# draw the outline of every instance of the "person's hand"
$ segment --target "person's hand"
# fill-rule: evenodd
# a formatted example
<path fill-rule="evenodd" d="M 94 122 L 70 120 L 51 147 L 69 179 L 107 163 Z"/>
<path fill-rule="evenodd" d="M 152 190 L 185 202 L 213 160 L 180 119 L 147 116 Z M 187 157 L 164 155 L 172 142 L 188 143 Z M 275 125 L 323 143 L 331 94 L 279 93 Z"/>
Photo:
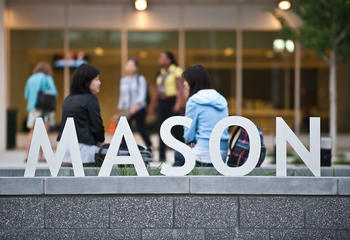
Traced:
<path fill-rule="evenodd" d="M 105 142 L 97 142 L 97 146 L 100 147 L 101 147 L 105 144 L 107 143 Z"/>
<path fill-rule="evenodd" d="M 190 89 L 189 85 L 187 81 L 184 81 L 183 86 L 183 93 L 185 101 L 187 101 L 188 97 L 189 97 Z"/>
<path fill-rule="evenodd" d="M 196 147 L 195 146 L 195 142 L 191 142 L 190 144 L 189 142 L 189 146 L 192 148 Z"/>
<path fill-rule="evenodd" d="M 138 110 L 136 105 L 134 105 L 130 110 L 129 112 L 130 116 L 134 115 L 137 111 Z"/>
<path fill-rule="evenodd" d="M 122 114 L 121 112 L 119 113 L 117 113 L 113 115 L 112 120 L 116 122 L 119 121 L 120 118 Z"/>
<path fill-rule="evenodd" d="M 150 120 L 155 120 L 156 119 L 156 115 L 154 110 L 152 109 L 148 111 L 148 115 Z"/>

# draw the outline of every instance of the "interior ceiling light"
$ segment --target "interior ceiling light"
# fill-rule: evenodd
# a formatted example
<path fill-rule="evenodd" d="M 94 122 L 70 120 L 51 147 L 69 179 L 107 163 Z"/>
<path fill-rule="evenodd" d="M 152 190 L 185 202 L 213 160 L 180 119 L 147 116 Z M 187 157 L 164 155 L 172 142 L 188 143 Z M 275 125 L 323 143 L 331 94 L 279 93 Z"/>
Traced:
<path fill-rule="evenodd" d="M 139 52 L 139 58 L 143 59 L 147 58 L 148 54 L 147 51 L 143 51 L 143 50 Z"/>
<path fill-rule="evenodd" d="M 275 39 L 273 42 L 273 47 L 274 51 L 279 52 L 283 51 L 285 48 L 285 41 L 282 39 Z"/>
<path fill-rule="evenodd" d="M 104 51 L 103 48 L 99 47 L 97 47 L 94 49 L 94 53 L 98 56 L 103 56 L 104 55 Z"/>
<path fill-rule="evenodd" d="M 286 40 L 285 43 L 285 47 L 287 51 L 291 53 L 294 52 L 294 46 L 295 48 L 294 43 L 292 40 Z"/>
<path fill-rule="evenodd" d="M 234 49 L 229 47 L 230 48 L 226 48 L 224 51 L 224 55 L 228 57 L 233 55 L 234 53 Z"/>
<path fill-rule="evenodd" d="M 147 9 L 147 0 L 135 0 L 135 6 L 136 10 L 141 11 L 142 11 Z"/>
<path fill-rule="evenodd" d="M 291 2 L 287 0 L 282 0 L 284 1 L 280 1 L 278 4 L 278 7 L 282 10 L 288 10 L 291 6 Z"/>

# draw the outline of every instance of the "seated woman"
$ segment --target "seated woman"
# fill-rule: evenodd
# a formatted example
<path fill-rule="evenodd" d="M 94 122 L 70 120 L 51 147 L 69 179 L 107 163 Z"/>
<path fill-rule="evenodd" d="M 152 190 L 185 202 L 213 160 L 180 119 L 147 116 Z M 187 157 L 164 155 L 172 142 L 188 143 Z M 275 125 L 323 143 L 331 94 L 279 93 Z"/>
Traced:
<path fill-rule="evenodd" d="M 82 159 L 84 164 L 93 164 L 95 161 L 95 153 L 99 146 L 102 146 L 105 140 L 104 133 L 104 128 L 101 117 L 99 104 L 96 95 L 100 90 L 101 83 L 99 77 L 100 71 L 94 66 L 87 64 L 82 64 L 75 71 L 70 88 L 70 95 L 64 99 L 61 126 L 58 135 L 57 141 L 61 141 L 60 140 L 67 118 L 73 116 Z M 67 152 L 62 163 L 67 164 L 72 163 L 69 152 Z"/>
<path fill-rule="evenodd" d="M 212 131 L 217 122 L 228 116 L 228 106 L 225 98 L 215 90 L 211 88 L 211 83 L 209 75 L 205 68 L 199 64 L 186 69 L 182 75 L 184 79 L 184 88 L 189 97 L 186 104 L 185 116 L 191 118 L 192 122 L 190 128 L 184 128 L 184 136 L 185 142 L 191 146 L 195 154 L 196 162 L 196 166 L 213 166 L 210 158 L 209 149 L 209 139 Z M 227 128 L 222 135 L 220 147 L 223 160 L 226 160 L 229 136 Z M 184 163 L 184 158 L 179 152 L 175 152 L 175 161 L 174 166 L 182 166 Z"/>

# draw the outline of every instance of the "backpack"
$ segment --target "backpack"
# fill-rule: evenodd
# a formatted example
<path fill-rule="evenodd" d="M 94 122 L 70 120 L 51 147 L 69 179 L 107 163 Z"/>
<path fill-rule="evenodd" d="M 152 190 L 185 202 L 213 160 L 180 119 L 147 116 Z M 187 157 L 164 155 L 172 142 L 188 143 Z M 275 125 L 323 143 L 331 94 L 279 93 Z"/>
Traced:
<path fill-rule="evenodd" d="M 146 108 L 150 103 L 151 99 L 149 89 L 147 81 L 146 83 Z M 137 85 L 140 85 L 139 73 L 138 75 L 137 73 Z"/>
<path fill-rule="evenodd" d="M 229 152 L 227 161 L 227 165 L 231 167 L 238 167 L 244 164 L 248 158 L 250 145 L 249 144 L 249 139 L 247 131 L 243 128 L 239 127 L 237 127 L 231 137 L 229 144 Z M 266 148 L 263 142 L 263 134 L 260 128 L 258 127 L 257 126 L 258 129 L 261 141 L 261 151 L 258 163 L 257 163 L 256 167 L 260 167 L 263 162 L 265 158 L 266 152 Z"/>
<path fill-rule="evenodd" d="M 109 147 L 110 147 L 110 144 L 103 144 L 105 145 L 101 146 L 95 154 L 95 167 L 101 167 L 105 158 L 106 155 Z M 152 149 L 149 147 L 144 146 L 140 145 L 137 145 L 142 157 L 145 164 L 152 162 Z M 120 148 L 118 152 L 118 156 L 130 156 L 129 153 L 129 151 L 126 144 L 124 140 L 123 140 L 120 146 Z"/>

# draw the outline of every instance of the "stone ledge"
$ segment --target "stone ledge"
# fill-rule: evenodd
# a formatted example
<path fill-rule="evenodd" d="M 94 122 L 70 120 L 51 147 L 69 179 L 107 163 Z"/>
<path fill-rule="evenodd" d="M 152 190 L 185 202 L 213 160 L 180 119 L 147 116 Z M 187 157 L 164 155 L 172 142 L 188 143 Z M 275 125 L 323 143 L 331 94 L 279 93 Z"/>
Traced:
<path fill-rule="evenodd" d="M 40 195 L 44 194 L 44 183 L 45 179 L 43 178 L 37 178 L 11 177 L 0 177 L 0 195 Z"/>
<path fill-rule="evenodd" d="M 344 166 L 340 167 L 338 166 L 331 167 L 321 167 L 321 177 L 350 177 L 350 166 Z M 0 177 L 23 177 L 25 169 L 22 167 L 0 167 Z M 275 166 L 268 166 L 266 167 L 256 168 L 251 171 L 247 176 L 276 176 L 276 170 Z M 305 167 L 288 166 L 287 173 L 288 176 L 300 176 L 298 177 L 314 176 L 309 169 Z M 220 175 L 215 168 L 211 167 L 196 167 L 195 171 L 192 171 L 191 176 L 197 175 L 206 176 L 215 176 Z M 135 168 L 113 168 L 111 172 L 111 176 L 125 176 L 121 172 L 127 173 L 127 176 L 136 176 Z M 38 167 L 35 174 L 36 177 L 50 177 L 51 173 L 47 167 L 39 166 Z M 97 176 L 100 170 L 100 167 L 84 167 L 85 176 Z M 61 167 L 58 173 L 58 176 L 74 176 L 72 167 Z M 148 170 L 151 176 L 161 176 L 159 167 L 150 167 Z"/>
<path fill-rule="evenodd" d="M 342 177 L 344 178 L 339 178 L 338 181 L 338 185 L 339 195 L 350 195 L 350 178 Z"/>
<path fill-rule="evenodd" d="M 132 176 L 116 177 L 109 177 L 36 177 L 32 178 L 16 177 L 0 177 L 0 195 L 82 195 L 127 194 L 202 194 L 214 195 L 216 194 L 233 195 L 336 195 L 345 196 L 350 195 L 350 178 L 340 177 L 286 177 L 264 176 L 229 177 L 221 176 L 196 176 L 174 177 L 157 176 L 143 177 Z"/>
<path fill-rule="evenodd" d="M 45 195 L 60 194 L 184 194 L 189 193 L 189 185 L 187 177 L 163 177 L 159 176 L 143 177 L 130 176 L 116 177 L 110 176 L 112 177 L 68 177 L 46 178 L 45 181 Z"/>
<path fill-rule="evenodd" d="M 197 176 L 195 177 L 191 176 L 190 184 L 191 194 L 222 194 L 255 195 L 253 194 L 262 195 L 337 195 L 337 178 L 331 178 L 301 177 L 273 177 L 261 176 L 239 177 L 211 176 L 207 177 Z"/>

